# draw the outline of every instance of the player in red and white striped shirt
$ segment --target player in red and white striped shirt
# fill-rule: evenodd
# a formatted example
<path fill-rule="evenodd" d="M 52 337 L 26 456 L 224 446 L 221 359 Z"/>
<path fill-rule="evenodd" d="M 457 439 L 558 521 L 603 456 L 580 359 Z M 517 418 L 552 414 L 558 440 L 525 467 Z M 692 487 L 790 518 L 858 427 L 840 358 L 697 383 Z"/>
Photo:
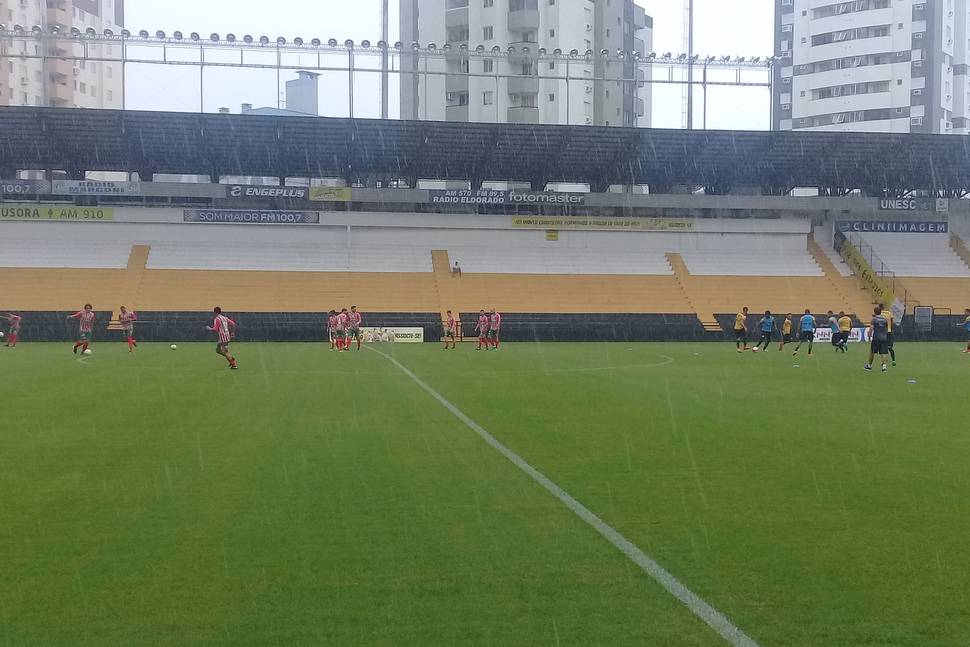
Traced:
<path fill-rule="evenodd" d="M 129 311 L 122 305 L 119 312 L 119 321 L 128 346 L 129 352 L 133 352 L 133 348 L 137 347 L 137 343 L 134 338 L 133 329 L 134 322 L 138 319 L 137 314 L 133 311 Z"/>
<path fill-rule="evenodd" d="M 0 315 L 0 318 L 8 319 L 9 323 L 9 329 L 7 342 L 4 346 L 12 348 L 16 346 L 18 340 L 21 321 L 22 317 L 14 313 L 7 313 L 4 315 Z"/>
<path fill-rule="evenodd" d="M 490 314 L 489 330 L 488 339 L 494 349 L 498 349 L 499 345 L 499 336 L 502 318 L 500 314 L 493 308 Z"/>
<path fill-rule="evenodd" d="M 347 348 L 350 349 L 351 339 L 352 338 L 356 339 L 357 347 L 358 352 L 361 348 L 361 339 L 360 328 L 362 320 L 362 316 L 360 312 L 358 312 L 356 305 L 352 305 L 351 310 L 347 315 L 347 336 L 346 340 Z"/>
<path fill-rule="evenodd" d="M 490 322 L 490 319 L 483 308 L 480 313 L 476 327 L 479 337 L 479 341 L 476 350 L 482 350 L 483 344 L 486 350 L 488 350 L 489 343 L 488 338 Z"/>
<path fill-rule="evenodd" d="M 214 318 L 212 326 L 207 326 L 206 329 L 217 333 L 218 337 L 218 341 L 216 352 L 226 358 L 229 364 L 229 369 L 238 369 L 236 359 L 229 353 L 229 346 L 237 323 L 222 314 L 221 307 L 215 307 L 213 311 L 214 313 Z"/>
<path fill-rule="evenodd" d="M 336 320 L 337 314 L 335 310 L 330 310 L 327 321 L 327 330 L 330 343 L 330 350 L 332 351 L 336 349 Z"/>
<path fill-rule="evenodd" d="M 337 342 L 338 352 L 342 352 L 349 347 L 347 339 L 347 330 L 349 317 L 347 309 L 343 308 L 336 316 L 335 329 Z"/>
<path fill-rule="evenodd" d="M 444 333 L 443 337 L 444 343 L 444 349 L 449 349 L 449 338 L 451 341 L 451 348 L 456 349 L 456 334 L 457 322 L 451 310 L 448 310 L 446 314 L 446 318 L 444 322 Z"/>
<path fill-rule="evenodd" d="M 79 334 L 78 341 L 74 344 L 73 351 L 76 355 L 79 347 L 84 352 L 88 350 L 92 335 L 96 317 L 91 304 L 85 304 L 82 310 L 75 313 L 67 317 L 69 319 L 79 319 Z"/>

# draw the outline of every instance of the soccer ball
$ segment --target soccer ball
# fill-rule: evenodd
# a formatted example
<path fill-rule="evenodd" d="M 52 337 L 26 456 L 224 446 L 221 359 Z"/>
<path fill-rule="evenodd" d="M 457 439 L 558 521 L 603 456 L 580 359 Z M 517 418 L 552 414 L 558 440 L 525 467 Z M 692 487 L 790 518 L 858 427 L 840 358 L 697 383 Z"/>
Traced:
<path fill-rule="evenodd" d="M 87 349 L 83 351 L 84 356 L 85 355 L 89 355 L 92 354 L 92 350 L 91 349 Z"/>
<path fill-rule="evenodd" d="M 177 349 L 177 345 L 175 344 L 173 344 L 170 346 L 171 350 L 175 350 Z"/>
<path fill-rule="evenodd" d="M 759 352 L 759 348 L 758 347 L 754 347 L 753 349 L 752 347 L 752 352 L 756 353 Z"/>
<path fill-rule="evenodd" d="M 1 330 L 0 332 L 0 338 L 1 340 L 4 336 L 4 334 Z"/>

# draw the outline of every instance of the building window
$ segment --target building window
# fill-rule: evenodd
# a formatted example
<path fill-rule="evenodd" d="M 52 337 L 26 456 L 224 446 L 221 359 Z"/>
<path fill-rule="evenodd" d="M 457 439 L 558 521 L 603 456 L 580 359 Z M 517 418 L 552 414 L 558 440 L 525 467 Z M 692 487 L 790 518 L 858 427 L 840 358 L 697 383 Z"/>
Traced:
<path fill-rule="evenodd" d="M 554 102 L 555 100 L 555 95 L 554 93 L 550 93 L 549 92 L 548 97 L 549 102 Z"/>
<path fill-rule="evenodd" d="M 493 59 L 483 59 L 483 73 L 492 73 L 494 69 Z"/>
<path fill-rule="evenodd" d="M 79 89 L 82 94 L 86 93 L 87 89 L 87 86 L 85 82 L 80 82 Z"/>
<path fill-rule="evenodd" d="M 113 69 L 110 65 L 105 68 L 107 78 L 113 78 Z"/>
<path fill-rule="evenodd" d="M 494 101 L 494 95 L 493 91 L 487 91 L 483 93 L 483 105 L 488 106 L 493 105 Z"/>
<path fill-rule="evenodd" d="M 484 0 L 483 7 L 485 8 L 489 8 L 493 7 L 494 4 L 494 0 Z"/>
<path fill-rule="evenodd" d="M 794 27 L 790 24 L 784 24 L 786 25 L 782 25 L 781 30 L 783 32 L 792 32 L 793 28 Z"/>
<path fill-rule="evenodd" d="M 549 32 L 549 37 L 551 38 L 555 38 L 556 34 L 556 33 L 555 29 L 550 29 Z"/>
<path fill-rule="evenodd" d="M 112 90 L 107 90 L 106 93 L 106 97 L 108 101 L 113 101 L 113 94 Z"/>
<path fill-rule="evenodd" d="M 489 41 L 493 39 L 494 33 L 493 26 L 485 26 L 483 29 L 483 40 Z"/>
<path fill-rule="evenodd" d="M 555 70 L 555 62 L 549 62 L 549 64 L 548 66 L 550 70 Z"/>

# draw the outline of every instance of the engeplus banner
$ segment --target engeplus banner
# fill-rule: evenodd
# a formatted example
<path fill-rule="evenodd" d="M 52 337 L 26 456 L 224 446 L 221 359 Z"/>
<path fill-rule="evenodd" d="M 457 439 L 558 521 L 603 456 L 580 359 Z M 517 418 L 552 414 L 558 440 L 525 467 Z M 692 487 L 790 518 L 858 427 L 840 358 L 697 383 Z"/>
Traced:
<path fill-rule="evenodd" d="M 227 185 L 226 194 L 228 198 L 280 198 L 306 200 L 309 196 L 309 187 L 273 186 L 247 185 Z"/>
<path fill-rule="evenodd" d="M 844 233 L 856 232 L 863 233 L 948 233 L 948 221 L 895 221 L 873 220 L 852 220 L 848 221 L 837 221 L 838 230 Z"/>
<path fill-rule="evenodd" d="M 0 220 L 46 220 L 69 221 L 82 221 L 101 222 L 114 220 L 113 208 L 97 207 L 80 207 L 73 205 L 56 205 L 0 203 Z"/>
<path fill-rule="evenodd" d="M 183 210 L 183 222 L 234 224 L 312 224 L 319 222 L 319 213 L 307 211 L 275 211 L 249 210 L 202 209 L 198 210 Z"/>
<path fill-rule="evenodd" d="M 43 195 L 51 193 L 51 183 L 45 180 L 27 180 L 13 179 L 11 180 L 0 180 L 0 194 L 5 195 Z"/>
<path fill-rule="evenodd" d="M 109 195 L 124 196 L 141 195 L 141 182 L 115 181 L 73 180 L 53 180 L 52 185 L 52 193 L 60 195 Z"/>
<path fill-rule="evenodd" d="M 483 189 L 479 190 L 429 190 L 430 203 L 437 204 L 486 205 L 560 205 L 565 206 L 585 204 L 586 194 L 578 193 L 501 190 Z"/>

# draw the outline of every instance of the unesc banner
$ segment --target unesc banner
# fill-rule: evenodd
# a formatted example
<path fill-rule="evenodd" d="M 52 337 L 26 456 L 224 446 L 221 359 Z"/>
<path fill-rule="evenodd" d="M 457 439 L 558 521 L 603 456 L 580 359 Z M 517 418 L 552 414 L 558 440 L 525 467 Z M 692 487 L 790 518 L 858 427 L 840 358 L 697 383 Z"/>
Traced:
<path fill-rule="evenodd" d="M 614 218 L 580 217 L 531 216 L 512 218 L 512 228 L 556 230 L 620 230 L 643 231 L 689 231 L 694 229 L 694 223 L 692 219 L 680 218 Z"/>

